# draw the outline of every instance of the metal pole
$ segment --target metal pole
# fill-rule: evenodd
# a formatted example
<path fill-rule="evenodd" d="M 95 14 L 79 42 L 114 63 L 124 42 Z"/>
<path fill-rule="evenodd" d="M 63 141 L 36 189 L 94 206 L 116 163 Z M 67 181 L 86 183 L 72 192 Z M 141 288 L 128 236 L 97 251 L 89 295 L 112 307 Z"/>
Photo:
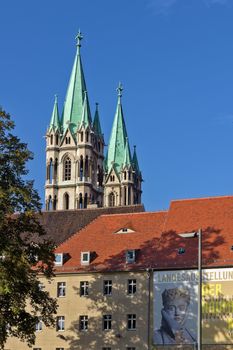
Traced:
<path fill-rule="evenodd" d="M 198 350 L 201 350 L 202 348 L 202 232 L 200 228 L 198 231 Z"/>

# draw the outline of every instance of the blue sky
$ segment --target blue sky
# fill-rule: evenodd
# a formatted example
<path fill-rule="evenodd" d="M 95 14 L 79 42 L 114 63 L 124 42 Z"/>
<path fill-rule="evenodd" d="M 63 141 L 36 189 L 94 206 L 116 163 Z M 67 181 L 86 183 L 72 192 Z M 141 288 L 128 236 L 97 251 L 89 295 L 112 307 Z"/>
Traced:
<path fill-rule="evenodd" d="M 116 106 L 116 88 L 119 81 L 123 82 L 123 108 L 131 146 L 137 145 L 138 156 L 144 179 L 143 188 L 143 201 L 147 210 L 158 210 L 168 208 L 170 200 L 174 199 L 233 194 L 233 0 L 84 0 L 41 0 L 1 1 L 0 105 L 11 114 L 16 123 L 16 133 L 26 142 L 34 153 L 35 158 L 30 164 L 30 178 L 35 178 L 35 185 L 44 200 L 45 160 L 45 143 L 43 137 L 50 119 L 55 93 L 58 93 L 60 113 L 62 107 L 75 53 L 75 35 L 80 27 L 83 33 L 82 58 L 92 111 L 94 110 L 95 102 L 99 102 L 100 115 L 106 143 L 108 142 Z"/>

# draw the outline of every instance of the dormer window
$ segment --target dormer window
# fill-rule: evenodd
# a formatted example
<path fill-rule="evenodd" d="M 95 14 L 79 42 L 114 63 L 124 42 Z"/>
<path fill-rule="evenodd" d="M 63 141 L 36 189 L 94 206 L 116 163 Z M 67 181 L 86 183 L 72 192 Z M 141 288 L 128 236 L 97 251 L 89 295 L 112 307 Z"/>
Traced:
<path fill-rule="evenodd" d="M 183 255 L 185 252 L 185 248 L 181 247 L 178 249 L 178 254 L 181 255 Z"/>
<path fill-rule="evenodd" d="M 124 227 L 119 230 L 114 233 L 118 234 L 121 234 L 134 233 L 135 231 L 128 227 Z"/>
<path fill-rule="evenodd" d="M 84 265 L 89 265 L 90 263 L 90 253 L 89 251 L 87 252 L 81 252 L 81 264 Z"/>
<path fill-rule="evenodd" d="M 62 266 L 63 264 L 63 253 L 56 253 L 55 256 L 55 265 L 58 266 Z"/>
<path fill-rule="evenodd" d="M 126 253 L 126 263 L 134 263 L 135 261 L 135 250 L 127 250 Z"/>

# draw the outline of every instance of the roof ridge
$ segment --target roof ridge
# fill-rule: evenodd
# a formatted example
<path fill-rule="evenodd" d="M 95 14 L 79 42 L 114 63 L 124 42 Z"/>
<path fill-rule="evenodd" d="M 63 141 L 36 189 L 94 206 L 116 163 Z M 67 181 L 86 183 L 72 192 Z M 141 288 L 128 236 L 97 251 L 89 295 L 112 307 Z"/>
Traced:
<path fill-rule="evenodd" d="M 171 200 L 171 202 L 169 203 L 179 202 L 196 201 L 201 200 L 199 201 L 204 200 L 212 200 L 217 199 L 232 198 L 233 200 L 233 195 L 221 195 L 217 196 L 201 197 L 192 198 L 188 198 L 180 199 Z"/>
<path fill-rule="evenodd" d="M 113 214 L 115 213 L 109 214 L 104 214 L 100 215 L 100 217 L 111 216 L 120 216 L 129 215 L 144 214 L 144 215 L 147 214 L 153 214 L 168 213 L 168 210 L 161 210 L 157 211 L 152 211 L 136 212 L 120 213 Z"/>

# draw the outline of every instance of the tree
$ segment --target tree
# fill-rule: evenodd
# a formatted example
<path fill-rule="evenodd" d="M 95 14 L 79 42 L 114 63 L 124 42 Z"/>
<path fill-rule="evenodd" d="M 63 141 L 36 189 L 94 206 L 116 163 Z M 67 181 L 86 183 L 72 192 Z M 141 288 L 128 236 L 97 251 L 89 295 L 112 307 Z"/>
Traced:
<path fill-rule="evenodd" d="M 33 159 L 33 155 L 28 149 L 26 144 L 21 142 L 19 138 L 13 134 L 14 123 L 6 112 L 0 109 L 0 349 L 4 349 L 7 338 L 14 336 L 27 342 L 30 347 L 35 342 L 35 327 L 40 319 L 48 326 L 54 325 L 54 314 L 57 306 L 56 301 L 49 296 L 48 292 L 42 289 L 39 280 L 40 275 L 51 278 L 53 273 L 54 249 L 53 244 L 45 239 L 45 231 L 39 221 L 41 206 L 37 191 L 33 187 L 33 182 L 24 179 L 28 172 L 26 165 L 27 161 Z"/>

